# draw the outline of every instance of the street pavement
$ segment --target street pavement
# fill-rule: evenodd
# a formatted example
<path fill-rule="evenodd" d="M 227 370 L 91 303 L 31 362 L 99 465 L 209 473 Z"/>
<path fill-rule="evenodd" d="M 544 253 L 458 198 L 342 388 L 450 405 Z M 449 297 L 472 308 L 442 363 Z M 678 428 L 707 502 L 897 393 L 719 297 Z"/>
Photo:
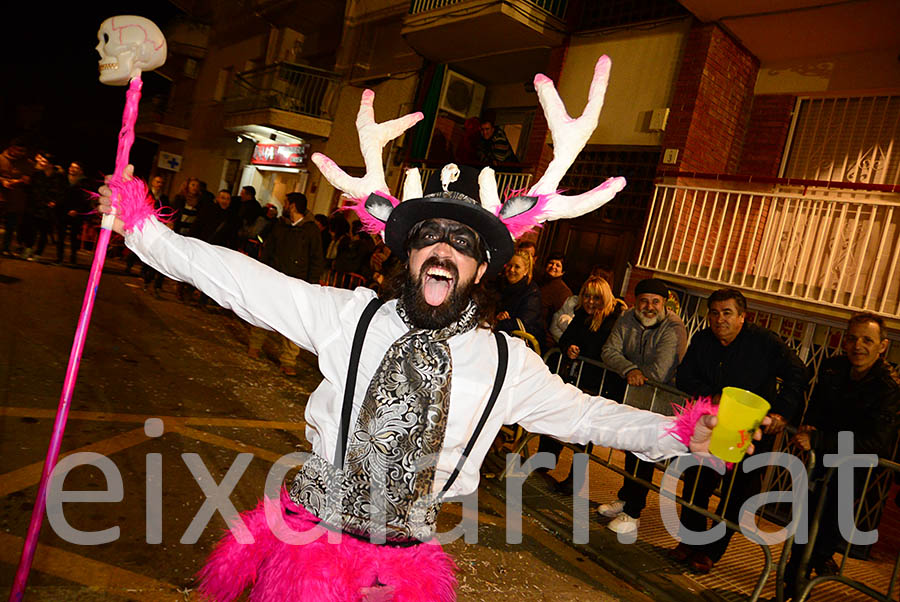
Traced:
<path fill-rule="evenodd" d="M 228 498 L 238 512 L 255 506 L 273 462 L 287 453 L 308 450 L 303 419 L 305 400 L 320 380 L 311 355 L 302 354 L 296 378 L 283 376 L 276 365 L 276 339 L 270 339 L 263 360 L 246 356 L 247 325 L 226 311 L 209 311 L 175 301 L 173 282 L 167 281 L 160 300 L 142 290 L 140 278 L 125 274 L 122 261 L 110 260 L 100 287 L 62 447 L 63 455 L 89 451 L 109 459 L 105 469 L 78 464 L 66 475 L 64 490 L 94 492 L 101 500 L 66 503 L 52 525 L 46 518 L 25 600 L 196 600 L 194 575 L 226 526 L 217 510 L 206 522 L 206 495 L 230 474 L 235 484 Z M 80 267 L 0 258 L 0 533 L 0 582 L 4 596 L 12 582 L 32 509 L 88 275 L 90 254 L 82 251 Z M 502 486 L 490 481 L 479 490 L 478 543 L 452 542 L 446 547 L 459 564 L 459 600 L 652 600 L 647 594 L 612 573 L 527 514 L 523 520 L 521 545 L 506 544 L 506 515 Z M 72 542 L 68 531 L 97 532 L 110 529 L 109 542 L 90 546 Z M 460 505 L 447 504 L 438 522 L 443 532 L 460 522 Z M 158 529 L 145 508 L 161 499 L 161 523 Z M 123 498 L 116 501 L 106 492 L 120 474 Z M 243 471 L 238 454 L 253 454 Z"/>

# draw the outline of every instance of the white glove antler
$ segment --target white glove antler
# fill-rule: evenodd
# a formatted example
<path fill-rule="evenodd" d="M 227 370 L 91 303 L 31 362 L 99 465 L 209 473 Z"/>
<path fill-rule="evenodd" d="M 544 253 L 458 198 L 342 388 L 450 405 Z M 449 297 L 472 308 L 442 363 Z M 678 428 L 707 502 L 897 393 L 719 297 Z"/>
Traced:
<path fill-rule="evenodd" d="M 550 130 L 554 145 L 554 156 L 540 180 L 527 192 L 529 196 L 547 196 L 549 201 L 542 207 L 539 221 L 548 221 L 580 216 L 594 210 L 612 199 L 625 185 L 625 178 L 617 177 L 611 178 L 592 190 L 577 196 L 564 196 L 557 193 L 559 183 L 585 145 L 597 126 L 608 82 L 611 63 L 610 59 L 605 55 L 600 57 L 595 66 L 587 103 L 582 115 L 576 119 L 570 117 L 552 81 L 543 74 L 536 74 L 534 84 Z"/>
<path fill-rule="evenodd" d="M 320 153 L 314 153 L 311 158 L 328 181 L 335 187 L 355 199 L 365 200 L 371 193 L 375 192 L 390 195 L 384 174 L 382 151 L 388 142 L 396 138 L 423 118 L 422 112 L 413 113 L 382 123 L 375 123 L 373 103 L 375 95 L 374 91 L 368 89 L 363 92 L 356 121 L 361 150 L 367 173 L 362 177 L 352 177 L 345 172 L 331 159 Z"/>

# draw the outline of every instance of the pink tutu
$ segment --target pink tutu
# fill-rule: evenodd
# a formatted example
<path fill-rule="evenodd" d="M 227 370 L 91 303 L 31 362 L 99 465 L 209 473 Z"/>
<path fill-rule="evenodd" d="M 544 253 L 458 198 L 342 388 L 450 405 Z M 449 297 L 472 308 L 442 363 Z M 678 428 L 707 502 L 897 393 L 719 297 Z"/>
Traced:
<path fill-rule="evenodd" d="M 409 547 L 397 547 L 374 544 L 341 534 L 339 543 L 329 543 L 329 534 L 314 515 L 292 501 L 283 489 L 280 502 L 263 499 L 255 509 L 241 514 L 243 524 L 226 533 L 199 574 L 201 595 L 217 602 L 236 600 L 247 587 L 251 587 L 250 602 L 273 601 L 353 602 L 369 600 L 392 600 L 396 602 L 431 601 L 455 601 L 455 563 L 435 541 Z M 283 520 L 282 525 L 268 526 L 266 518 L 266 504 L 270 504 L 270 513 Z M 292 539 L 304 539 L 307 543 L 292 543 Z M 275 533 L 280 531 L 285 534 L 280 539 Z M 330 533 L 333 542 L 339 534 Z"/>

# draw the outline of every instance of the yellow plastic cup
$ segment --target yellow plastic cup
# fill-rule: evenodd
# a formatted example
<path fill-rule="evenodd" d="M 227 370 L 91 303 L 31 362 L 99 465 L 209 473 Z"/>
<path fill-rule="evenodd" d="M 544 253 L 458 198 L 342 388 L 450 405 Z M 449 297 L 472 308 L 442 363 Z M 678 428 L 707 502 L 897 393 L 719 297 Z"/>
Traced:
<path fill-rule="evenodd" d="M 763 398 L 751 392 L 735 387 L 725 387 L 722 392 L 718 413 L 718 421 L 712 432 L 709 450 L 711 454 L 727 462 L 737 462 L 741 461 L 753 439 L 753 435 L 770 409 L 770 404 Z"/>

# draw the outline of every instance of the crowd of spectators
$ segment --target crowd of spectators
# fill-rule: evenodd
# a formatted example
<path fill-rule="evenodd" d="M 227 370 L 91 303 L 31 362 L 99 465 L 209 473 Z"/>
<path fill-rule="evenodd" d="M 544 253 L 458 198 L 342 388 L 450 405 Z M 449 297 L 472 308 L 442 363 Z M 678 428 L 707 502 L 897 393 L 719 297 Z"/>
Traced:
<path fill-rule="evenodd" d="M 77 264 L 77 254 L 81 244 L 84 220 L 92 208 L 84 164 L 78 160 L 70 161 L 65 168 L 55 163 L 53 155 L 44 149 L 31 153 L 23 139 L 14 139 L 0 155 L 0 204 L 4 228 L 1 252 L 4 256 L 17 255 L 24 259 L 33 261 L 43 254 L 49 242 L 55 241 L 56 251 L 55 262 L 60 263 L 64 260 L 65 243 L 68 238 L 70 248 L 69 261 Z"/>
<path fill-rule="evenodd" d="M 774 332 L 747 321 L 747 301 L 737 289 L 718 289 L 707 298 L 706 326 L 688 339 L 683 321 L 666 305 L 671 293 L 666 283 L 653 277 L 639 282 L 635 289 L 635 306 L 624 311 L 620 300 L 598 311 L 612 296 L 603 277 L 590 276 L 576 296 L 568 298 L 550 321 L 550 332 L 564 358 L 600 360 L 606 369 L 601 395 L 631 403 L 651 396 L 654 383 L 675 386 L 690 398 L 709 397 L 717 403 L 724 387 L 732 386 L 754 392 L 772 404 L 761 440 L 755 443 L 757 453 L 772 451 L 775 437 L 789 426 L 797 429 L 788 446 L 797 453 L 814 449 L 817 457 L 838 452 L 838 431 L 852 431 L 857 451 L 891 459 L 900 429 L 900 378 L 882 356 L 888 345 L 883 318 L 867 312 L 852 317 L 842 339 L 843 354 L 824 361 L 806 404 L 811 375 L 796 353 Z M 687 469 L 682 475 L 685 498 L 738 524 L 741 504 L 761 491 L 759 472 L 744 472 L 739 462 L 724 473 L 702 466 Z M 805 575 L 798 575 L 800 553 L 792 552 L 784 578 L 787 598 L 812 575 L 834 575 L 839 570 L 831 556 L 843 541 L 838 524 L 838 486 L 815 486 L 825 478 L 825 468 L 818 466 L 813 476 L 810 504 L 814 509 L 818 497 L 825 496 L 819 532 Z M 699 573 L 709 573 L 726 552 L 734 530 L 704 545 L 689 544 L 689 536 L 710 529 L 708 517 L 683 507 L 678 544 L 669 555 Z M 599 504 L 598 513 L 611 519 L 607 527 L 621 535 L 636 537 L 649 489 L 635 479 L 626 477 L 615 499 Z M 598 392 L 601 368 L 584 363 L 576 380 L 564 366 L 560 376 L 574 380 L 587 392 Z M 625 472 L 648 483 L 653 481 L 654 465 L 628 453 L 625 460 Z M 550 485 L 562 494 L 572 492 L 572 475 L 559 483 L 542 470 Z M 539 450 L 558 453 L 560 445 L 542 436 Z M 859 474 L 854 481 L 854 497 L 860 497 L 865 477 Z M 709 507 L 711 497 L 718 488 L 723 492 L 715 509 Z"/>

